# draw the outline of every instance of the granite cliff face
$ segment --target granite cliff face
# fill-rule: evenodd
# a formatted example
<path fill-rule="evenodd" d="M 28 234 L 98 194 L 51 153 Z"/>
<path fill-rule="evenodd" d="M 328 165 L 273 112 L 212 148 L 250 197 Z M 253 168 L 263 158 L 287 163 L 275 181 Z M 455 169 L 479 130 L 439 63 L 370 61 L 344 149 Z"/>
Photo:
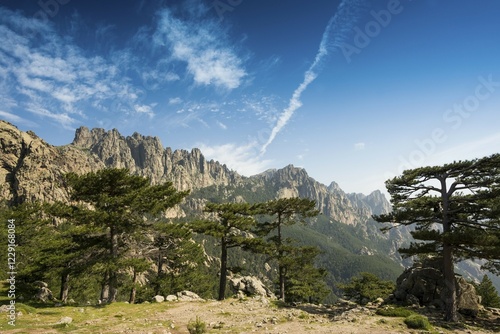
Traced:
<path fill-rule="evenodd" d="M 171 180 L 178 190 L 196 190 L 211 186 L 238 188 L 250 183 L 253 185 L 252 192 L 257 193 L 266 187 L 274 189 L 274 198 L 298 196 L 316 200 L 321 213 L 336 221 L 351 225 L 363 224 L 373 215 L 391 207 L 380 192 L 375 192 L 367 196 L 344 193 L 335 182 L 328 187 L 312 179 L 304 169 L 290 165 L 278 170 L 272 170 L 247 178 L 240 175 L 218 162 L 206 160 L 198 148 L 190 151 L 164 148 L 158 138 L 135 133 L 131 136 L 122 136 L 116 129 L 108 131 L 99 128 L 90 130 L 84 126 L 77 129 L 72 143 L 66 146 L 56 147 L 45 142 L 32 132 L 22 132 L 8 122 L 0 121 L 1 166 L 0 171 L 0 197 L 12 203 L 36 200 L 52 201 L 57 200 L 67 200 L 68 194 L 62 183 L 62 176 L 68 172 L 85 173 L 107 167 L 126 168 L 135 174 L 149 177 L 155 184 Z M 203 203 L 192 201 L 193 209 L 198 210 L 203 207 Z"/>
<path fill-rule="evenodd" d="M 135 132 L 132 136 L 123 137 L 117 130 L 89 129 L 81 126 L 76 132 L 75 137 L 71 146 L 85 150 L 96 156 L 108 167 L 129 169 L 132 173 L 148 177 L 156 184 L 167 181 L 172 181 L 174 186 L 180 190 L 197 189 L 213 185 L 226 185 L 241 182 L 242 177 L 218 162 L 206 160 L 199 149 L 194 149 L 190 152 L 183 150 L 173 150 L 168 147 L 164 149 L 158 137 L 143 136 Z"/>
<path fill-rule="evenodd" d="M 347 194 L 333 181 L 328 187 L 310 177 L 307 173 L 305 169 L 289 165 L 284 168 L 277 170 L 269 170 L 265 172 L 251 177 L 251 179 L 257 181 L 262 187 L 266 186 L 270 186 L 276 189 L 276 198 L 293 197 L 304 197 L 316 200 L 319 209 L 322 214 L 334 220 L 345 224 L 352 225 L 364 224 L 371 216 L 379 211 L 383 207 L 388 207 L 390 211 L 390 205 L 382 194 L 378 191 L 366 196 L 362 195 L 356 196 Z"/>
<path fill-rule="evenodd" d="M 22 132 L 8 122 L 0 121 L 0 198 L 11 204 L 21 203 L 25 201 L 52 201 L 59 200 L 64 201 L 68 199 L 68 194 L 65 188 L 61 186 L 64 174 L 70 172 L 84 173 L 100 169 L 105 167 L 104 163 L 96 157 L 74 147 L 70 146 L 56 147 L 48 144 L 32 132 Z"/>

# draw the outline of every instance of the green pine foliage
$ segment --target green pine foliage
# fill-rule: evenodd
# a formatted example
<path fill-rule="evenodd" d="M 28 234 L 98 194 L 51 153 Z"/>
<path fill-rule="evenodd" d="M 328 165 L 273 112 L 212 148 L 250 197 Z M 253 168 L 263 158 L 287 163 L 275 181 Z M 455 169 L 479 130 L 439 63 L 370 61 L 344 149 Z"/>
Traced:
<path fill-rule="evenodd" d="M 398 225 L 414 226 L 413 237 L 416 241 L 399 251 L 407 256 L 426 254 L 437 255 L 442 258 L 442 267 L 445 286 L 442 296 L 445 307 L 445 320 L 452 322 L 458 322 L 456 287 L 454 263 L 466 259 L 486 259 L 486 267 L 492 271 L 500 270 L 500 232 L 499 234 L 500 222 L 498 218 L 500 213 L 500 153 L 478 159 L 454 162 L 440 166 L 431 166 L 406 170 L 399 176 L 385 182 L 391 198 L 393 212 L 373 217 L 379 222 Z"/>
<path fill-rule="evenodd" d="M 247 235 L 254 226 L 256 222 L 253 216 L 256 208 L 246 203 L 224 203 L 220 204 L 212 203 L 207 203 L 204 211 L 214 216 L 213 219 L 198 220 L 188 225 L 196 232 L 211 236 L 217 239 L 220 243 L 220 274 L 218 300 L 225 300 L 228 267 L 228 250 L 237 247 L 249 247 L 257 241 Z"/>
<path fill-rule="evenodd" d="M 332 292 L 326 284 L 325 279 L 327 273 L 325 269 L 318 268 L 314 265 L 316 257 L 321 253 L 317 247 L 307 247 L 295 247 L 292 251 L 284 260 L 284 264 L 286 269 L 286 274 L 285 287 L 287 298 L 289 302 L 301 302 L 320 303 Z"/>
<path fill-rule="evenodd" d="M 320 278 L 324 278 L 324 272 L 313 267 L 314 260 L 318 254 L 312 248 L 308 248 L 301 256 L 296 255 L 301 251 L 294 245 L 295 241 L 293 238 L 285 237 L 285 228 L 300 223 L 306 224 L 306 219 L 317 216 L 320 213 L 315 209 L 316 205 L 314 201 L 304 198 L 281 198 L 283 199 L 272 200 L 258 205 L 258 213 L 264 215 L 264 219 L 256 226 L 255 233 L 263 238 L 263 242 L 259 244 L 258 251 L 265 253 L 278 264 L 278 287 L 279 297 L 284 303 L 286 294 L 292 287 L 296 298 L 306 298 L 321 297 L 325 292 L 324 286 L 319 287 L 318 293 L 313 296 L 308 290 L 312 289 L 310 283 L 311 277 Z M 304 277 L 304 283 L 299 283 L 296 274 L 299 269 L 296 265 L 297 260 L 301 260 L 304 264 L 300 270 L 309 277 Z"/>
<path fill-rule="evenodd" d="M 476 290 L 480 297 L 481 295 L 481 304 L 486 307 L 500 308 L 500 297 L 492 282 L 488 276 L 484 275 L 482 280 L 480 284 L 476 285 Z"/>
<path fill-rule="evenodd" d="M 339 284 L 339 288 L 343 290 L 345 298 L 355 300 L 357 303 L 362 304 L 369 302 L 374 301 L 378 298 L 386 299 L 395 289 L 395 284 L 391 281 L 384 281 L 377 277 L 377 276 L 367 272 L 363 272 L 360 277 L 353 277 L 349 283 L 343 284 Z"/>

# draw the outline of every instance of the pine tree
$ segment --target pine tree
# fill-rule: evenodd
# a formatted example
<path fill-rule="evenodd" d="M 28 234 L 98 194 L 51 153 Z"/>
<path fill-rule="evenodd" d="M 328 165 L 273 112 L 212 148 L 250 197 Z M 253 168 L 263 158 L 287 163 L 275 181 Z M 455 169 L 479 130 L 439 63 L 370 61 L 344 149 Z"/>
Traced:
<path fill-rule="evenodd" d="M 465 259 L 474 259 L 479 258 L 488 260 L 488 267 L 499 268 L 500 212 L 499 206 L 500 188 L 500 153 L 485 158 L 451 163 L 443 166 L 425 167 L 404 171 L 402 175 L 385 182 L 394 208 L 391 213 L 374 217 L 376 221 L 398 225 L 416 225 L 412 236 L 421 242 L 412 243 L 410 247 L 399 251 L 409 256 L 419 254 L 432 254 L 440 256 L 443 260 L 442 264 L 445 287 L 443 298 L 445 306 L 445 320 L 454 322 L 458 321 L 456 287 L 454 268 L 454 262 Z"/>
<path fill-rule="evenodd" d="M 122 260 L 126 257 L 131 242 L 127 239 L 148 228 L 146 215 L 155 215 L 179 203 L 189 192 L 180 192 L 175 189 L 170 182 L 158 185 L 150 185 L 150 180 L 144 177 L 131 175 L 127 169 L 104 169 L 97 172 L 93 172 L 79 176 L 73 173 L 66 175 L 66 181 L 71 191 L 71 200 L 83 205 L 74 206 L 74 214 L 78 216 L 82 224 L 96 236 L 101 238 L 102 242 L 100 246 L 104 252 L 99 256 L 103 277 L 101 292 L 101 299 L 110 302 L 116 301 L 119 283 L 118 272 L 123 266 Z"/>
<path fill-rule="evenodd" d="M 175 293 L 184 290 L 193 291 L 199 295 L 208 297 L 214 288 L 214 282 L 211 278 L 207 261 L 203 247 L 192 239 L 192 231 L 184 224 L 164 221 L 153 223 L 153 243 L 148 253 L 154 258 L 157 269 L 152 275 L 151 281 L 156 295 L 161 294 L 165 295 Z"/>
<path fill-rule="evenodd" d="M 271 220 L 257 224 L 256 233 L 260 236 L 272 235 L 267 238 L 267 244 L 263 247 L 261 246 L 263 252 L 269 255 L 271 259 L 275 259 L 278 263 L 279 295 L 280 299 L 285 303 L 285 297 L 287 269 L 290 265 L 290 257 L 296 250 L 292 244 L 293 240 L 284 237 L 283 232 L 283 227 L 292 225 L 298 222 L 304 222 L 305 218 L 317 216 L 319 213 L 315 208 L 316 203 L 311 200 L 303 198 L 281 198 L 283 199 L 272 200 L 259 205 L 259 213 L 269 216 Z"/>
<path fill-rule="evenodd" d="M 346 298 L 353 299 L 358 303 L 373 301 L 379 298 L 386 298 L 395 290 L 395 284 L 390 281 L 383 281 L 374 274 L 366 272 L 362 272 L 359 277 L 355 277 L 351 278 L 350 282 L 345 284 L 339 284 L 338 287 L 343 291 Z"/>
<path fill-rule="evenodd" d="M 480 284 L 476 286 L 476 291 L 481 297 L 481 304 L 486 307 L 500 308 L 500 297 L 492 282 L 487 275 L 484 275 L 482 280 Z"/>
<path fill-rule="evenodd" d="M 201 220 L 194 222 L 191 226 L 194 231 L 215 237 L 220 241 L 221 253 L 220 277 L 219 284 L 218 300 L 224 300 L 227 280 L 228 266 L 228 249 L 236 247 L 244 247 L 253 241 L 247 234 L 256 224 L 256 222 L 252 215 L 256 208 L 246 203 L 225 203 L 221 204 L 207 203 L 204 211 L 215 215 L 214 220 Z"/>
<path fill-rule="evenodd" d="M 324 299 L 331 291 L 327 286 L 325 282 L 326 270 L 321 268 L 317 268 L 314 264 L 315 259 L 321 253 L 317 247 L 306 246 L 304 247 L 294 247 L 289 254 L 284 260 L 284 266 L 286 271 L 285 276 L 285 286 L 287 298 L 289 302 L 298 302 L 321 303 Z"/>

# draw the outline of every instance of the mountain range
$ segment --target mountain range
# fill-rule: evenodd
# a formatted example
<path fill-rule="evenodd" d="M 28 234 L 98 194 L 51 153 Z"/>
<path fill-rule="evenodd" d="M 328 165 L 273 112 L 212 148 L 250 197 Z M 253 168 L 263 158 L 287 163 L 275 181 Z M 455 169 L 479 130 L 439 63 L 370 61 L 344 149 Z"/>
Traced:
<path fill-rule="evenodd" d="M 192 190 L 184 203 L 168 212 L 169 217 L 191 217 L 202 212 L 205 204 L 209 201 L 257 202 L 286 197 L 305 197 L 316 201 L 320 215 L 305 226 L 294 226 L 290 231 L 301 243 L 317 245 L 323 252 L 319 264 L 328 269 L 331 282 L 344 281 L 362 271 L 371 271 L 384 278 L 393 279 L 402 272 L 404 262 L 396 250 L 411 239 L 408 229 L 392 229 L 385 234 L 380 231 L 381 225 L 372 220 L 371 215 L 388 212 L 392 207 L 383 194 L 377 190 L 367 195 L 346 193 L 334 182 L 327 186 L 311 178 L 305 169 L 289 165 L 279 169 L 272 169 L 250 177 L 240 175 L 220 162 L 206 159 L 199 149 L 185 150 L 173 150 L 169 147 L 164 148 L 158 137 L 144 136 L 136 132 L 130 136 L 123 136 L 117 130 L 91 129 L 82 126 L 76 130 L 73 142 L 63 146 L 52 146 L 31 131 L 24 132 L 8 122 L 0 121 L 0 199 L 14 205 L 26 201 L 68 201 L 69 195 L 63 181 L 63 175 L 69 172 L 84 173 L 105 168 L 126 168 L 132 173 L 150 178 L 153 184 L 169 181 L 179 190 Z"/>

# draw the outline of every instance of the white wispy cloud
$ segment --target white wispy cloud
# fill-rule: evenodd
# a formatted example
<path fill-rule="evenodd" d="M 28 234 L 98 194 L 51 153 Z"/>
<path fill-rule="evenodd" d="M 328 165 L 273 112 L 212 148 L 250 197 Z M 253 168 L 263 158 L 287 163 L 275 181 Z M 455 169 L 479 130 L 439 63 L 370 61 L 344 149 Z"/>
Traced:
<path fill-rule="evenodd" d="M 227 125 L 226 125 L 223 123 L 219 121 L 216 121 L 216 123 L 221 129 L 225 130 L 227 129 Z"/>
<path fill-rule="evenodd" d="M 425 164 L 436 165 L 440 165 L 453 162 L 460 159 L 465 160 L 479 158 L 493 154 L 498 152 L 498 147 L 500 147 L 500 133 L 496 133 L 471 141 L 461 143 L 457 145 L 436 153 L 430 156 L 426 159 Z"/>
<path fill-rule="evenodd" d="M 176 105 L 182 103 L 183 100 L 179 97 L 174 97 L 176 98 L 171 98 L 168 100 L 168 104 L 171 105 Z"/>
<path fill-rule="evenodd" d="M 0 118 L 2 118 L 8 121 L 16 124 L 20 124 L 25 125 L 31 127 L 37 127 L 39 126 L 35 123 L 29 120 L 27 120 L 14 114 L 0 110 Z"/>
<path fill-rule="evenodd" d="M 343 0 L 339 6 L 334 16 L 329 21 L 325 29 L 315 58 L 312 64 L 304 74 L 304 78 L 302 82 L 293 93 L 287 107 L 283 110 L 271 132 L 267 142 L 261 147 L 260 151 L 263 155 L 266 151 L 268 146 L 273 142 L 277 135 L 288 122 L 296 110 L 302 106 L 301 97 L 303 93 L 308 87 L 317 77 L 326 56 L 340 46 L 342 41 L 347 38 L 347 34 L 352 28 L 356 21 L 360 11 L 361 0 Z"/>
<path fill-rule="evenodd" d="M 358 151 L 363 150 L 365 149 L 366 145 L 364 142 L 359 142 L 354 144 L 354 149 Z"/>
<path fill-rule="evenodd" d="M 243 79 L 247 74 L 243 66 L 243 61 L 229 44 L 225 35 L 218 24 L 213 20 L 208 20 L 202 17 L 204 12 L 200 10 L 191 12 L 191 19 L 178 19 L 171 10 L 165 9 L 160 14 L 160 20 L 153 40 L 159 45 L 166 46 L 170 52 L 170 57 L 178 61 L 186 63 L 187 72 L 193 77 L 195 83 L 201 85 L 212 85 L 230 90 L 240 87 Z"/>
<path fill-rule="evenodd" d="M 62 125 L 65 129 L 74 130 L 74 125 L 78 123 L 76 119 L 73 118 L 66 113 L 54 113 L 44 108 L 39 105 L 33 103 L 29 103 L 26 107 L 26 110 L 34 114 L 44 118 L 48 118 L 53 120 Z"/>
<path fill-rule="evenodd" d="M 240 145 L 233 143 L 227 143 L 227 144 L 211 146 L 203 143 L 197 145 L 206 157 L 218 161 L 222 161 L 230 168 L 245 176 L 251 176 L 270 168 L 273 160 L 266 159 L 262 159 L 258 154 L 259 145 L 255 142 L 251 142 L 249 143 Z"/>
<path fill-rule="evenodd" d="M 128 66 L 116 66 L 131 61 L 125 53 L 120 54 L 121 58 L 109 60 L 95 55 L 90 56 L 73 44 L 68 37 L 57 32 L 49 21 L 42 21 L 23 16 L 20 12 L 15 12 L 0 7 L 0 34 L 3 40 L 0 46 L 0 75 L 2 79 L 2 89 L 0 93 L 0 108 L 10 114 L 15 114 L 15 109 L 24 109 L 42 118 L 49 119 L 69 129 L 87 116 L 86 112 L 90 109 L 106 112 L 121 112 L 126 115 L 137 114 L 153 115 L 151 107 L 140 102 L 142 88 L 134 86 L 131 81 L 120 69 Z M 8 101 L 8 97 L 15 97 L 18 102 L 15 106 L 2 103 Z"/>

